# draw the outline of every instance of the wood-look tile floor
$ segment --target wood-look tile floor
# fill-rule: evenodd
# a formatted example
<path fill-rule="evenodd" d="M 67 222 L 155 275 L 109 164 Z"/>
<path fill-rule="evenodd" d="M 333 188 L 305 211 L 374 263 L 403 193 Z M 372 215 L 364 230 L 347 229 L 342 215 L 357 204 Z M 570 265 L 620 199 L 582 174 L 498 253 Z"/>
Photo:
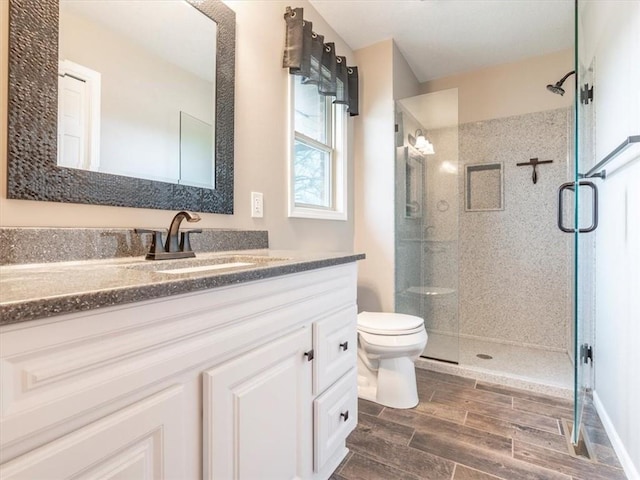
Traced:
<path fill-rule="evenodd" d="M 417 369 L 420 404 L 413 409 L 405 410 L 390 409 L 364 400 L 359 401 L 359 424 L 346 441 L 350 452 L 332 476 L 332 480 L 415 480 L 419 479 L 438 480 L 622 480 L 626 478 L 593 406 L 588 404 L 585 411 L 585 429 L 592 447 L 592 460 L 570 455 L 560 419 L 572 419 L 572 402 L 562 399 L 421 369 Z"/>

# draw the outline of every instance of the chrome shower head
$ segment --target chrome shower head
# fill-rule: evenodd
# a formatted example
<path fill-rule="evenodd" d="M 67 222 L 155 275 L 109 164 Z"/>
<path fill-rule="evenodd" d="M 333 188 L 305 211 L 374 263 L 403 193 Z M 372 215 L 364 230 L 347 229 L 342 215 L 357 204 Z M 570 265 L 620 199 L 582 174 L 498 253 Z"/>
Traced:
<path fill-rule="evenodd" d="M 565 92 L 565 91 L 562 87 L 562 86 L 565 81 L 570 75 L 575 74 L 575 71 L 571 71 L 561 78 L 559 81 L 552 85 L 548 84 L 546 88 L 551 92 L 563 96 Z"/>

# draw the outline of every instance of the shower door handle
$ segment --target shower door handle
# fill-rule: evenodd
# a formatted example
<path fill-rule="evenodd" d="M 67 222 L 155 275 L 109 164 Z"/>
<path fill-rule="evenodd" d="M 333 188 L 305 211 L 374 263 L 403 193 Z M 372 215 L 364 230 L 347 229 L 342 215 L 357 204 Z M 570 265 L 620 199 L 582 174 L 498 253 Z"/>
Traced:
<path fill-rule="evenodd" d="M 564 191 L 567 190 L 575 191 L 575 186 L 574 182 L 568 182 L 561 185 L 558 190 L 558 202 L 557 221 L 558 227 L 562 232 L 569 233 L 575 233 L 575 229 L 564 227 L 563 223 L 564 203 Z"/>
<path fill-rule="evenodd" d="M 581 228 L 577 231 L 580 233 L 588 233 L 594 231 L 598 225 L 598 191 L 597 187 L 592 181 L 582 180 L 578 182 L 568 182 L 561 185 L 558 190 L 558 213 L 557 217 L 558 227 L 561 231 L 568 233 L 575 233 L 575 228 L 568 228 L 563 225 L 563 211 L 564 209 L 563 194 L 565 190 L 576 191 L 575 186 L 586 186 L 592 189 L 592 221 L 590 226 L 586 228 Z"/>

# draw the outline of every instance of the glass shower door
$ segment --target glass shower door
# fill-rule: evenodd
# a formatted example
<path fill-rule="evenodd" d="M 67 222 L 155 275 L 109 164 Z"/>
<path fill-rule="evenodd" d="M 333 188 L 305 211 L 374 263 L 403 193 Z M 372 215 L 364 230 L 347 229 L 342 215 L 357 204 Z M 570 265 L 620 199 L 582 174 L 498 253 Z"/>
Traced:
<path fill-rule="evenodd" d="M 595 229 L 597 225 L 597 178 L 585 178 L 585 174 L 595 165 L 594 138 L 595 114 L 592 96 L 594 80 L 594 66 L 593 50 L 585 37 L 584 20 L 584 1 L 576 0 L 575 7 L 576 96 L 575 105 L 575 119 L 576 123 L 574 185 L 575 202 L 574 219 L 574 340 L 575 381 L 574 390 L 574 428 L 572 434 L 572 441 L 577 444 L 580 438 L 580 431 L 585 403 L 589 400 L 593 386 L 593 354 L 595 323 Z"/>

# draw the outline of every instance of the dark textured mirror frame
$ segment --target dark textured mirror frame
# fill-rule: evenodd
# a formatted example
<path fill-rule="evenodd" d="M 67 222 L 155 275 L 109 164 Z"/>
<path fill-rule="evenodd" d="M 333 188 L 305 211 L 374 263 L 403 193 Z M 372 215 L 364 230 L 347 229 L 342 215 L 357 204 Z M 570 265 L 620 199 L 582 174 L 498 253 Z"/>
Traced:
<path fill-rule="evenodd" d="M 235 66 L 235 12 L 218 0 L 188 0 L 191 4 L 217 23 L 215 159 L 216 189 L 209 189 L 61 167 L 57 167 L 58 39 L 59 0 L 10 0 L 9 25 L 8 155 L 7 164 L 7 198 L 175 210 L 187 209 L 195 211 L 228 214 L 233 214 L 234 154 L 234 88 Z"/>

